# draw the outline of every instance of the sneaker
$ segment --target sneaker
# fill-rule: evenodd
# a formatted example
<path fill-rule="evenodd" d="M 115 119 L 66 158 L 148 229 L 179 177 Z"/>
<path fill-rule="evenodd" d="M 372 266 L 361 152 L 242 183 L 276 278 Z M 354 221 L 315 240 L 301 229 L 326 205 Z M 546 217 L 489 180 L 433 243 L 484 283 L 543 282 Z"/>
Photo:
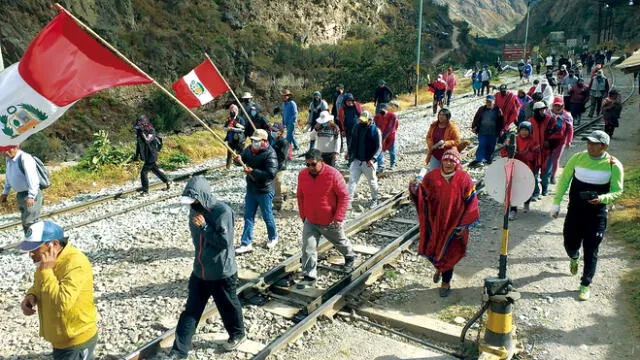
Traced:
<path fill-rule="evenodd" d="M 236 254 L 240 254 L 247 253 L 253 251 L 252 245 L 250 244 L 248 245 L 242 245 L 234 250 Z"/>
<path fill-rule="evenodd" d="M 474 160 L 469 163 L 469 167 L 472 168 L 479 166 L 480 166 L 481 162 L 477 160 Z"/>
<path fill-rule="evenodd" d="M 451 288 L 450 287 L 444 288 L 445 287 L 440 287 L 439 290 L 439 296 L 443 298 L 449 296 L 451 292 Z"/>
<path fill-rule="evenodd" d="M 580 301 L 585 301 L 589 299 L 590 297 L 590 290 L 588 286 L 583 286 L 581 285 L 579 289 L 579 293 L 578 298 Z"/>
<path fill-rule="evenodd" d="M 302 280 L 297 283 L 296 288 L 299 289 L 303 289 L 306 287 L 314 287 L 316 283 L 316 279 L 305 275 Z"/>
<path fill-rule="evenodd" d="M 270 240 L 268 241 L 266 245 L 266 246 L 268 249 L 272 249 L 276 246 L 278 242 L 278 238 L 274 238 L 276 239 Z"/>
<path fill-rule="evenodd" d="M 570 272 L 572 275 L 576 275 L 578 272 L 579 262 L 579 258 L 575 258 L 577 259 L 570 259 Z"/>
<path fill-rule="evenodd" d="M 247 340 L 247 336 L 243 334 L 242 336 L 233 337 L 229 338 L 229 340 L 223 344 L 223 348 L 227 351 L 231 351 L 235 350 L 243 343 Z"/>
<path fill-rule="evenodd" d="M 515 210 L 511 210 L 509 213 L 509 220 L 516 220 L 517 218 L 517 212 Z"/>
<path fill-rule="evenodd" d="M 378 206 L 378 201 L 377 199 L 375 200 L 371 200 L 370 205 L 369 203 L 370 207 L 370 208 L 374 208 L 374 207 Z"/>
<path fill-rule="evenodd" d="M 434 274 L 432 279 L 434 283 L 439 283 L 441 279 L 441 273 L 438 271 L 437 270 Z"/>
<path fill-rule="evenodd" d="M 535 202 L 540 200 L 540 196 L 538 195 L 534 195 L 533 197 L 532 195 L 531 202 Z"/>
<path fill-rule="evenodd" d="M 161 360 L 171 360 L 186 359 L 189 357 L 186 355 L 182 355 L 178 353 L 174 350 L 172 349 L 169 353 L 169 354 L 164 357 L 160 357 Z"/>
<path fill-rule="evenodd" d="M 380 167 L 382 168 L 378 168 L 377 173 L 379 174 L 383 174 L 385 172 L 384 168 Z"/>
<path fill-rule="evenodd" d="M 543 196 L 547 196 L 548 194 L 548 190 L 543 190 L 541 194 Z"/>
<path fill-rule="evenodd" d="M 347 272 L 351 272 L 353 269 L 353 268 L 355 261 L 355 256 L 345 256 L 345 262 L 343 266 L 343 271 Z"/>
<path fill-rule="evenodd" d="M 530 205 L 529 203 L 525 203 L 523 209 L 524 213 L 528 213 L 530 210 Z"/>

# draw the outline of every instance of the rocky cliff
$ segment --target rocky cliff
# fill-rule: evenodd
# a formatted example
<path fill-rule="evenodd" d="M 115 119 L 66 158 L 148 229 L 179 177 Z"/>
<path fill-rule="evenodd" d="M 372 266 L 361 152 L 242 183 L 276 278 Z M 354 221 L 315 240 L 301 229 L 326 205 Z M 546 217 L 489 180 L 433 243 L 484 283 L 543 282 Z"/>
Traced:
<path fill-rule="evenodd" d="M 521 21 L 526 13 L 526 0 L 433 0 L 434 2 L 448 6 L 450 17 L 455 20 L 468 22 L 471 26 L 471 33 L 481 36 L 493 38 L 497 38 L 502 36 L 514 29 L 515 25 Z"/>

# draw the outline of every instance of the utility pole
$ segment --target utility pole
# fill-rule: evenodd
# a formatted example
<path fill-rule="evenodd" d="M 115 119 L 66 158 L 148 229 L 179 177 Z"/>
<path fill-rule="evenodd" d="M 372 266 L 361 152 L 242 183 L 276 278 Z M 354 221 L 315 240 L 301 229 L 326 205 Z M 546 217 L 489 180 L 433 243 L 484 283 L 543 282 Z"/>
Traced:
<path fill-rule="evenodd" d="M 523 58 L 526 62 L 527 54 L 528 34 L 529 28 L 529 21 L 530 7 L 531 1 L 528 1 L 527 4 L 527 8 L 526 25 L 525 36 L 523 54 Z"/>
<path fill-rule="evenodd" d="M 420 75 L 420 64 L 421 42 L 422 19 L 423 15 L 423 4 L 424 0 L 418 0 L 419 4 L 418 9 L 417 41 L 416 54 L 416 79 L 415 94 L 414 105 L 417 106 L 418 104 L 419 85 Z"/>

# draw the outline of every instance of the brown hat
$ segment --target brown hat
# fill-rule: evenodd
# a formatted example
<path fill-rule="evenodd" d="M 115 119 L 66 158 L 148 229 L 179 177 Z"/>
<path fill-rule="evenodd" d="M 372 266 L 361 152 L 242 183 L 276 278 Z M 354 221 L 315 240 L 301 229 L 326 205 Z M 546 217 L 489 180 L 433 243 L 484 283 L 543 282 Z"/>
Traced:
<path fill-rule="evenodd" d="M 289 91 L 291 90 L 286 89 L 284 90 L 282 90 L 281 93 L 282 96 L 290 96 L 294 95 Z"/>

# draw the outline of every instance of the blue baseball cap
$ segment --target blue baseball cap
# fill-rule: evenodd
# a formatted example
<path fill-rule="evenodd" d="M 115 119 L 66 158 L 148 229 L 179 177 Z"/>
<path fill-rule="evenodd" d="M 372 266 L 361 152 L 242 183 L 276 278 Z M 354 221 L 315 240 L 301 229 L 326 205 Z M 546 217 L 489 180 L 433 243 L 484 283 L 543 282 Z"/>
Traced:
<path fill-rule="evenodd" d="M 495 101 L 495 96 L 493 95 L 487 95 L 486 100 L 489 101 Z"/>
<path fill-rule="evenodd" d="M 60 240 L 64 238 L 64 231 L 62 227 L 50 221 L 40 221 L 31 225 L 29 229 L 28 229 L 22 242 L 18 243 L 18 249 L 29 252 L 37 249 L 41 246 L 55 240 Z"/>

